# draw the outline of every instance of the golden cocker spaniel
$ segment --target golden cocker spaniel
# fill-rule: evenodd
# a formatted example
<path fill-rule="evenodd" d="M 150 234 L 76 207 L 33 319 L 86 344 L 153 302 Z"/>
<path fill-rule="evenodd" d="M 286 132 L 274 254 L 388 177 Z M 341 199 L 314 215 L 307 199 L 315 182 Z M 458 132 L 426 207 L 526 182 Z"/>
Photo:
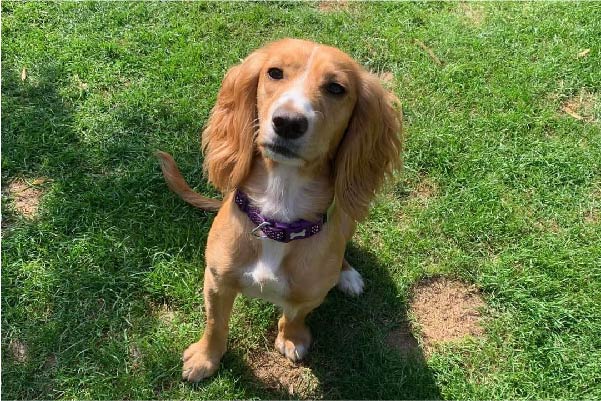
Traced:
<path fill-rule="evenodd" d="M 183 354 L 183 379 L 195 382 L 215 373 L 226 348 L 229 318 L 234 300 L 238 293 L 269 300 L 282 308 L 275 347 L 290 360 L 297 361 L 305 357 L 311 342 L 311 335 L 304 318 L 323 301 L 328 291 L 336 285 L 349 295 L 359 295 L 363 289 L 362 277 L 344 258 L 346 243 L 351 239 L 358 221 L 366 217 L 370 202 L 386 177 L 401 165 L 401 115 L 395 96 L 385 90 L 377 77 L 369 73 L 350 57 L 336 48 L 296 39 L 284 39 L 269 44 L 257 50 L 227 72 L 202 138 L 205 171 L 209 181 L 223 193 L 223 201 L 203 197 L 190 189 L 169 153 L 158 152 L 164 176 L 170 188 L 188 202 L 199 208 L 218 211 L 208 236 L 204 288 L 207 322 L 202 338 L 188 347 Z"/>

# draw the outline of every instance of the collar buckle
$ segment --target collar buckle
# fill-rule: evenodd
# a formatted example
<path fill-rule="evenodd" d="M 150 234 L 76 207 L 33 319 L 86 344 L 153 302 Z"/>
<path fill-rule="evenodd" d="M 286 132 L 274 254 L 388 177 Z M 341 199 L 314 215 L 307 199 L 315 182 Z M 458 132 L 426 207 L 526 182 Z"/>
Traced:
<path fill-rule="evenodd" d="M 257 233 L 260 229 L 261 231 L 263 227 L 269 226 L 273 225 L 271 223 L 267 221 L 264 221 L 258 225 L 254 228 L 252 229 L 250 233 L 257 238 L 265 239 L 269 238 L 269 237 L 265 235 L 261 235 Z"/>

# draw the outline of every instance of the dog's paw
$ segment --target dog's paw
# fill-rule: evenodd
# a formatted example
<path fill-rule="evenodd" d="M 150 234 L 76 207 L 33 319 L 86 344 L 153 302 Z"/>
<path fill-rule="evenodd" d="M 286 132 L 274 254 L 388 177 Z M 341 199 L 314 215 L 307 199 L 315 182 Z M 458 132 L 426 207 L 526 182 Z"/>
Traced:
<path fill-rule="evenodd" d="M 304 358 L 307 354 L 310 346 L 310 341 L 306 342 L 300 341 L 294 341 L 286 339 L 280 334 L 276 339 L 275 344 L 276 349 L 283 355 L 288 359 L 293 362 L 298 362 Z"/>
<path fill-rule="evenodd" d="M 183 353 L 183 358 L 182 378 L 190 382 L 197 382 L 203 379 L 211 376 L 215 373 L 219 366 L 220 361 L 220 357 L 211 356 L 203 350 L 199 341 L 189 346 Z"/>
<path fill-rule="evenodd" d="M 350 296 L 359 296 L 363 291 L 364 287 L 364 283 L 362 278 L 360 274 L 354 268 L 349 266 L 350 268 L 342 270 L 337 286 L 339 290 L 346 294 Z"/>

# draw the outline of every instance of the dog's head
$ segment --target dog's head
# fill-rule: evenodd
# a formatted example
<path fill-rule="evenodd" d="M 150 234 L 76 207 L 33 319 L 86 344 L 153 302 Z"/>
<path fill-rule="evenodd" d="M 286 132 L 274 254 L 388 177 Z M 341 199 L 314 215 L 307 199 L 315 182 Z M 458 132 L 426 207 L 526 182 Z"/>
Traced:
<path fill-rule="evenodd" d="M 253 158 L 262 157 L 272 162 L 307 168 L 318 166 L 331 166 L 336 203 L 351 217 L 360 221 L 367 213 L 369 203 L 387 175 L 400 165 L 401 139 L 401 116 L 394 96 L 384 89 L 377 78 L 366 71 L 346 54 L 337 49 L 302 40 L 284 39 L 270 44 L 254 52 L 227 73 L 202 139 L 205 156 L 205 169 L 211 182 L 224 192 L 237 188 L 249 173 Z"/>

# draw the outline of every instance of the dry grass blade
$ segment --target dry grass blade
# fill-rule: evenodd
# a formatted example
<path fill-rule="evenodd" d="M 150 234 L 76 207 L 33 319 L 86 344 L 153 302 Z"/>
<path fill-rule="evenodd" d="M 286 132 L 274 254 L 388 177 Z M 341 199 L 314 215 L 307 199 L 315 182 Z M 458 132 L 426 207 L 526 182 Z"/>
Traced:
<path fill-rule="evenodd" d="M 585 49 L 580 52 L 579 52 L 577 56 L 579 57 L 577 58 L 582 58 L 588 56 L 589 52 L 590 54 L 590 49 Z"/>
<path fill-rule="evenodd" d="M 414 39 L 415 43 L 426 52 L 431 59 L 439 66 L 443 66 L 443 62 L 439 59 L 433 51 L 432 49 L 427 46 L 421 41 L 417 39 Z"/>
<path fill-rule="evenodd" d="M 567 105 L 565 105 L 562 107 L 562 111 L 574 118 L 581 121 L 581 120 L 585 119 L 582 116 L 577 113 L 571 108 Z"/>

